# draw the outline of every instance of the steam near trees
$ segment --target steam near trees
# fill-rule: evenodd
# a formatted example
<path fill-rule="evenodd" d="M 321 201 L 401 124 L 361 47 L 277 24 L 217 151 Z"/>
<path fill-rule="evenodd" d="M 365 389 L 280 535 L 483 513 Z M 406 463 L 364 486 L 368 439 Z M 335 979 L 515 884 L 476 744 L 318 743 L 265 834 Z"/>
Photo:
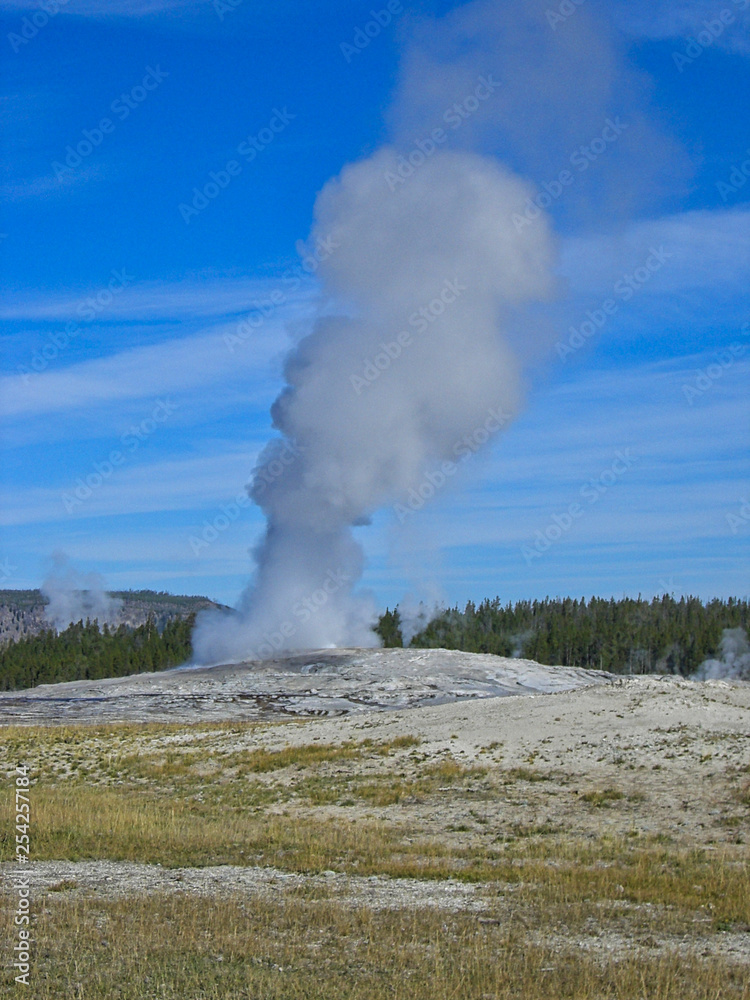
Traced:
<path fill-rule="evenodd" d="M 688 675 L 695 672 L 704 660 L 719 654 L 724 628 L 748 628 L 748 601 L 732 598 L 704 603 L 696 597 L 674 598 L 666 594 L 649 601 L 641 599 L 550 599 L 502 605 L 499 597 L 477 605 L 469 601 L 462 612 L 457 607 L 441 613 L 411 639 L 411 647 L 447 648 L 506 656 L 522 656 L 544 664 L 572 665 L 621 673 L 667 672 Z M 398 609 L 383 614 L 378 629 L 385 645 L 402 645 Z"/>
<path fill-rule="evenodd" d="M 439 612 L 408 644 L 420 648 L 444 648 L 527 658 L 549 665 L 571 665 L 622 673 L 650 673 L 695 674 L 705 661 L 724 655 L 722 640 L 727 629 L 747 630 L 750 624 L 749 601 L 732 598 L 704 603 L 699 598 L 663 596 L 648 601 L 641 599 L 550 599 L 502 604 L 499 598 Z M 169 620 L 160 632 L 152 615 L 140 627 L 101 625 L 94 621 L 79 621 L 58 633 L 52 628 L 0 647 L 0 690 L 17 690 L 45 683 L 121 676 L 170 668 L 192 660 L 191 635 L 195 614 Z M 399 611 L 387 609 L 381 616 L 376 630 L 385 646 L 404 646 Z"/>

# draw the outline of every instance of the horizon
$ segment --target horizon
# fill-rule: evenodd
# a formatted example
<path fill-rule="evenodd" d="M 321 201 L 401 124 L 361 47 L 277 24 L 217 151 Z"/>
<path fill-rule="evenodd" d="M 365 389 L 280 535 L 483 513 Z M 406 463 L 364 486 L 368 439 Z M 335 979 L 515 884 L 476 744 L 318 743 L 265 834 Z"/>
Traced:
<path fill-rule="evenodd" d="M 480 599 L 470 597 L 462 604 L 464 609 L 469 602 L 477 607 L 486 602 L 492 603 L 500 599 L 502 607 L 512 606 L 523 603 L 542 603 L 568 600 L 587 603 L 594 601 L 624 601 L 629 600 L 651 602 L 666 597 L 676 602 L 683 600 L 697 600 L 705 605 L 714 601 L 727 602 L 734 601 L 738 602 L 750 601 L 750 595 L 733 594 L 723 598 L 715 595 L 707 598 L 694 594 L 666 592 L 651 595 L 651 597 L 641 594 L 634 596 L 627 594 L 557 594 L 549 593 L 541 598 L 533 597 L 520 598 L 514 601 L 502 601 L 498 593 L 493 597 L 486 595 Z M 105 589 L 104 594 L 109 597 L 124 597 L 141 593 L 167 597 L 210 601 L 216 604 L 221 604 L 206 594 L 194 593 L 178 593 L 144 587 L 135 587 L 121 590 Z M 29 588 L 0 588 L 0 593 L 39 593 L 43 599 L 49 600 L 39 586 Z M 451 605 L 447 605 L 429 607 L 425 605 L 426 609 L 436 615 L 450 610 L 461 609 L 460 605 L 455 602 Z M 400 608 L 396 603 L 393 607 L 387 604 L 381 614 L 389 611 L 394 612 Z M 84 588 L 76 588 L 72 593 L 87 594 L 92 592 Z M 220 605 L 224 608 L 232 611 L 231 605 Z"/>

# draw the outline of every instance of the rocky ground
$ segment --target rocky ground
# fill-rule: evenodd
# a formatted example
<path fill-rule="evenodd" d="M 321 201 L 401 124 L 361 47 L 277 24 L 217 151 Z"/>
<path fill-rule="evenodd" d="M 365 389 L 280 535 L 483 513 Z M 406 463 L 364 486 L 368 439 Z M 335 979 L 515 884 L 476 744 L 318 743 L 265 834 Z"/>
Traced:
<path fill-rule="evenodd" d="M 90 907 L 148 898 L 255 900 L 262 905 L 334 904 L 349 913 L 436 912 L 491 928 L 517 927 L 529 945 L 602 963 L 682 957 L 692 962 L 723 962 L 729 971 L 750 965 L 750 923 L 742 915 L 750 820 L 750 683 L 649 676 L 625 677 L 443 650 L 320 650 L 266 663 L 179 670 L 114 680 L 48 686 L 0 697 L 0 719 L 6 723 L 66 723 L 123 721 L 125 727 L 64 728 L 38 761 L 37 801 L 48 810 L 51 839 L 69 787 L 83 803 L 100 801 L 115 821 L 119 807 L 138 810 L 142 796 L 151 796 L 158 829 L 160 810 L 177 807 L 183 846 L 169 857 L 170 835 L 143 836 L 143 847 L 130 856 L 126 826 L 92 855 L 81 845 L 98 842 L 96 824 L 84 824 L 69 861 L 51 853 L 28 868 L 37 905 L 53 921 L 63 899 Z M 196 862 L 204 834 L 189 826 L 193 811 L 217 847 L 206 863 Z M 10 759 L 27 729 L 8 729 Z M 226 815 L 226 836 L 208 830 L 216 815 Z M 346 832 L 339 846 L 325 846 L 334 829 Z M 719 913 L 733 891 L 733 910 Z"/>
<path fill-rule="evenodd" d="M 532 661 L 445 650 L 393 649 L 330 649 L 301 653 L 263 662 L 179 669 L 97 681 L 78 681 L 39 686 L 28 691 L 0 693 L 0 720 L 17 723 L 91 721 L 164 721 L 187 722 L 252 719 L 273 716 L 333 716 L 377 710 L 410 708 L 468 699 L 529 694 L 567 690 L 610 682 L 614 678 L 605 673 L 577 668 L 544 666 Z"/>

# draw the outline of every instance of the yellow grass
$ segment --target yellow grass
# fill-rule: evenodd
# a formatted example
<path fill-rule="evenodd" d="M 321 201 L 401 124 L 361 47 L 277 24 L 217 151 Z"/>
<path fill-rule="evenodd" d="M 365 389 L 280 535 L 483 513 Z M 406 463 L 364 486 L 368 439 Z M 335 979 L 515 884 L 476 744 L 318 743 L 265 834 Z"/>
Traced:
<path fill-rule="evenodd" d="M 713 958 L 655 952 L 646 942 L 640 951 L 624 958 L 598 957 L 581 950 L 534 943 L 520 921 L 432 911 L 373 911 L 344 904 L 290 897 L 280 901 L 230 898 L 218 905 L 202 899 L 155 896 L 113 902 L 56 898 L 39 918 L 33 931 L 42 954 L 33 974 L 35 1000 L 148 1000 L 240 1000 L 382 1000 L 407 997 L 411 1000 L 616 1000 L 746 1000 L 750 994 L 745 969 Z M 1 996 L 30 996 L 24 986 L 0 988 Z"/>
<path fill-rule="evenodd" d="M 32 856 L 38 860 L 123 859 L 169 866 L 260 865 L 309 874 L 325 872 L 471 882 L 486 908 L 476 913 L 397 909 L 383 913 L 326 895 L 317 882 L 269 899 L 246 896 L 218 900 L 135 895 L 121 901 L 86 895 L 74 877 L 62 878 L 34 903 L 35 966 L 33 992 L 0 985 L 0 994 L 101 1000 L 105 998 L 253 998 L 463 1000 L 568 998 L 575 1000 L 750 1000 L 745 966 L 717 950 L 726 933 L 741 940 L 750 928 L 750 882 L 745 845 L 728 843 L 717 849 L 675 847 L 664 834 L 613 835 L 602 824 L 618 810 L 642 807 L 634 794 L 590 781 L 579 796 L 567 791 L 570 815 L 589 826 L 575 836 L 545 819 L 501 831 L 482 813 L 483 806 L 507 795 L 557 795 L 566 783 L 566 776 L 526 768 L 505 769 L 484 754 L 479 767 L 446 753 L 426 760 L 414 738 L 302 744 L 291 738 L 297 730 L 236 725 L 68 727 L 0 730 L 8 776 L 2 787 L 0 815 L 11 818 L 12 770 L 19 761 L 32 766 L 31 809 Z M 16 850 L 11 819 L 0 826 L 0 853 L 8 861 Z M 736 778 L 738 816 L 746 816 L 744 772 Z M 582 951 L 580 941 L 606 944 Z"/>

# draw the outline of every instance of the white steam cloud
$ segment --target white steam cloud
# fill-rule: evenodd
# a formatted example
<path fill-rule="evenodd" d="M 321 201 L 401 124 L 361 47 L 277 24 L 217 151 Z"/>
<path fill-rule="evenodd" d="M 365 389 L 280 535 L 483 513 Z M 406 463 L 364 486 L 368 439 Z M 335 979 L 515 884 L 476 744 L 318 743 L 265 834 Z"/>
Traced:
<path fill-rule="evenodd" d="M 729 679 L 750 680 L 750 645 L 747 634 L 742 627 L 724 629 L 720 646 L 720 657 L 716 659 L 708 659 L 701 664 L 698 670 L 697 677 L 702 680 Z"/>
<path fill-rule="evenodd" d="M 412 594 L 407 594 L 399 603 L 397 608 L 399 616 L 400 629 L 404 645 L 408 646 L 415 635 L 422 631 L 433 620 L 439 615 L 445 613 L 446 608 L 443 602 L 436 599 L 426 602 L 421 600 L 417 601 Z"/>
<path fill-rule="evenodd" d="M 389 117 L 396 140 L 406 149 L 436 126 L 443 127 L 450 146 L 494 155 L 540 186 L 555 180 L 563 168 L 572 171 L 575 181 L 551 211 L 572 226 L 596 227 L 627 218 L 665 194 L 687 188 L 693 167 L 685 150 L 661 128 L 650 103 L 652 82 L 625 57 L 627 42 L 615 22 L 618 5 L 580 4 L 570 8 L 562 26 L 553 20 L 559 5 L 545 0 L 473 0 L 438 17 L 420 20 L 402 61 L 395 98 Z M 608 117 L 622 121 L 622 132 L 601 158 L 581 169 L 581 159 L 571 162 L 571 157 L 597 139 Z M 470 99 L 481 77 L 494 87 L 491 96 L 477 105 Z"/>
<path fill-rule="evenodd" d="M 442 463 L 452 460 L 463 438 L 483 441 L 512 420 L 523 400 L 522 366 L 538 358 L 551 339 L 545 303 L 553 290 L 554 245 L 545 213 L 535 213 L 533 224 L 516 226 L 511 219 L 570 163 L 577 147 L 600 137 L 609 116 L 617 116 L 617 142 L 549 209 L 553 214 L 601 221 L 630 211 L 668 175 L 672 189 L 683 167 L 673 143 L 648 121 L 648 87 L 638 72 L 626 67 L 614 31 L 589 5 L 577 7 L 568 31 L 552 30 L 543 0 L 475 0 L 439 18 L 419 21 L 404 55 L 389 120 L 394 144 L 345 169 L 318 194 L 309 249 L 326 247 L 319 269 L 326 313 L 286 361 L 286 386 L 271 409 L 278 435 L 263 452 L 249 492 L 267 516 L 266 534 L 256 550 L 257 574 L 234 613 L 203 613 L 193 636 L 196 663 L 268 658 L 285 649 L 377 644 L 374 601 L 357 589 L 364 557 L 352 531 L 380 508 L 439 488 Z"/>
<path fill-rule="evenodd" d="M 105 591 L 103 579 L 96 573 L 81 573 L 72 566 L 64 555 L 58 553 L 53 556 L 54 567 L 40 587 L 41 594 L 49 600 L 44 611 L 45 618 L 59 630 L 63 630 L 72 623 L 82 620 L 98 620 L 100 624 L 117 622 L 123 601 L 112 597 Z"/>
<path fill-rule="evenodd" d="M 554 247 L 544 221 L 520 235 L 509 221 L 529 192 L 527 184 L 493 161 L 467 152 L 439 152 L 395 190 L 386 179 L 398 169 L 397 151 L 386 147 L 368 159 L 347 168 L 317 198 L 311 243 L 324 239 L 335 249 L 319 268 L 324 288 L 348 314 L 322 318 L 287 360 L 286 386 L 271 410 L 281 437 L 266 447 L 250 493 L 268 517 L 267 533 L 257 552 L 258 574 L 234 615 L 202 615 L 193 638 L 197 662 L 267 658 L 279 649 L 378 644 L 372 630 L 377 615 L 371 599 L 355 590 L 364 559 L 351 531 L 384 504 L 398 502 L 454 455 L 457 442 L 487 425 L 500 427 L 517 412 L 522 394 L 519 366 L 505 334 L 513 315 L 522 305 L 548 296 Z M 269 466 L 283 449 L 295 456 L 274 479 Z"/>

